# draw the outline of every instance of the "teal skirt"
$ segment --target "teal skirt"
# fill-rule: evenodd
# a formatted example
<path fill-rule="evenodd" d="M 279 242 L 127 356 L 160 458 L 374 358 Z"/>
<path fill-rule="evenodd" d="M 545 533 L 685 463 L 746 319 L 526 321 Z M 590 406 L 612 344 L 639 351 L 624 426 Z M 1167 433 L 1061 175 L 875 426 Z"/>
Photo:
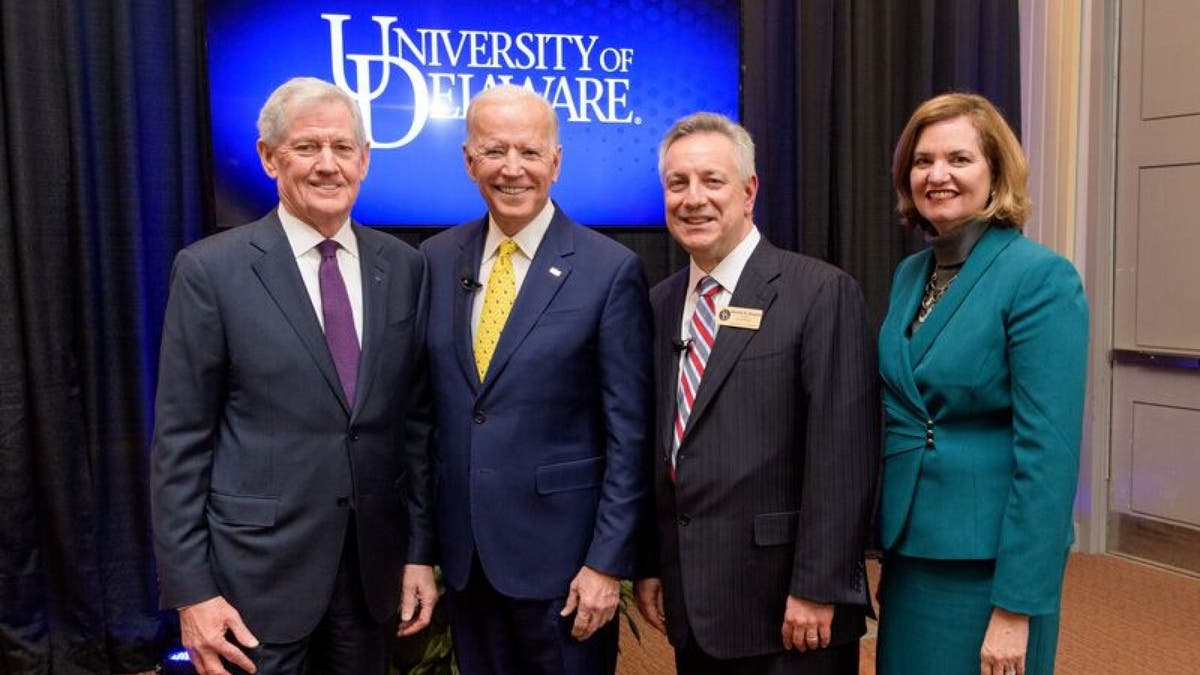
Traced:
<path fill-rule="evenodd" d="M 980 671 L 980 650 L 993 607 L 990 602 L 994 561 L 946 561 L 912 558 L 889 554 L 884 561 L 879 593 L 880 607 L 876 675 L 978 675 Z M 1031 616 L 1025 675 L 1053 675 L 1060 614 Z"/>

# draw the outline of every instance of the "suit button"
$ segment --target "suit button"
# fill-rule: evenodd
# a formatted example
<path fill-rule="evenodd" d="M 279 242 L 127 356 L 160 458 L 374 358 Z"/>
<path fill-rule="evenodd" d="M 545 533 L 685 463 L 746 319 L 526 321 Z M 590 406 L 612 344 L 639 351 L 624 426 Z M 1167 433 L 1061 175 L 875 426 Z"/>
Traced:
<path fill-rule="evenodd" d="M 346 507 L 348 505 L 349 501 L 347 497 L 339 497 L 336 501 L 337 507 L 342 508 Z"/>
<path fill-rule="evenodd" d="M 690 516 L 685 514 L 679 516 L 677 520 L 678 524 L 682 527 L 686 527 L 690 522 Z"/>
<path fill-rule="evenodd" d="M 486 415 L 484 411 L 480 410 L 475 410 L 472 418 L 474 423 L 479 424 L 483 424 L 486 420 Z"/>
<path fill-rule="evenodd" d="M 349 438 L 352 442 L 356 442 L 359 440 L 359 436 L 357 432 L 351 432 L 349 436 Z"/>

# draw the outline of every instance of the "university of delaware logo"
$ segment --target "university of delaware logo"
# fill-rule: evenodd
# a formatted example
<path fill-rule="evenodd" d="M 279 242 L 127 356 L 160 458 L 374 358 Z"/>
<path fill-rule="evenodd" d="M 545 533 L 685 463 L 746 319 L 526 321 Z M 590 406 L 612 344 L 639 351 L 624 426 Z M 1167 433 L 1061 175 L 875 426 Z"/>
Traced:
<path fill-rule="evenodd" d="M 568 123 L 642 124 L 630 107 L 630 77 L 634 61 L 634 49 L 605 45 L 599 35 L 420 28 L 404 28 L 395 16 L 371 16 L 380 36 L 372 51 L 347 53 L 344 25 L 353 19 L 349 14 L 324 13 L 320 16 L 329 24 L 331 67 L 334 83 L 354 97 L 361 108 L 367 135 L 373 150 L 399 148 L 416 139 L 431 119 L 462 119 L 473 94 L 498 84 L 517 84 L 543 95 Z M 376 104 L 393 85 L 411 93 L 411 105 Z M 389 138 L 379 138 L 375 131 L 381 116 L 387 116 L 387 127 L 393 130 Z M 400 114 L 412 116 L 407 122 L 389 117 Z"/>

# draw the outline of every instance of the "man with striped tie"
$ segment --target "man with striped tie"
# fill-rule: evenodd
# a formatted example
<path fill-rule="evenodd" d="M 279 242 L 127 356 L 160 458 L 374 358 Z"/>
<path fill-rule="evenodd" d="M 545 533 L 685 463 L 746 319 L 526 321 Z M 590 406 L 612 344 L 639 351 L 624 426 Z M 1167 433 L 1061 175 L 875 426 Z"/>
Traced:
<path fill-rule="evenodd" d="M 665 195 L 666 222 L 671 235 L 690 255 L 690 264 L 651 291 L 655 327 L 656 399 L 656 529 L 647 539 L 636 591 L 639 611 L 674 644 L 679 674 L 857 674 L 859 642 L 869 602 L 863 562 L 878 456 L 878 406 L 874 345 L 859 285 L 845 273 L 818 260 L 775 248 L 758 231 L 751 218 L 758 185 L 752 139 L 741 126 L 715 113 L 697 113 L 677 121 L 660 144 L 659 167 Z"/>

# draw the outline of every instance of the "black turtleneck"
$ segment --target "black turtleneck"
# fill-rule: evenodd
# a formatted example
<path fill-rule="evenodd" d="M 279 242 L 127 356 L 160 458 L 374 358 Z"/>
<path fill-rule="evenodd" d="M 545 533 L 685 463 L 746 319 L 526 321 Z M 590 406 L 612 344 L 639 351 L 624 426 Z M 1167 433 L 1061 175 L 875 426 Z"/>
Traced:
<path fill-rule="evenodd" d="M 933 273 L 937 275 L 937 286 L 944 291 L 957 275 L 978 241 L 988 229 L 990 222 L 986 220 L 975 220 L 964 224 L 943 235 L 926 235 L 926 240 L 931 246 L 935 262 Z M 909 328 L 910 332 L 914 332 L 923 324 L 915 316 Z M 928 285 L 922 299 L 929 295 Z M 935 302 L 940 298 L 940 292 L 932 301 Z"/>

